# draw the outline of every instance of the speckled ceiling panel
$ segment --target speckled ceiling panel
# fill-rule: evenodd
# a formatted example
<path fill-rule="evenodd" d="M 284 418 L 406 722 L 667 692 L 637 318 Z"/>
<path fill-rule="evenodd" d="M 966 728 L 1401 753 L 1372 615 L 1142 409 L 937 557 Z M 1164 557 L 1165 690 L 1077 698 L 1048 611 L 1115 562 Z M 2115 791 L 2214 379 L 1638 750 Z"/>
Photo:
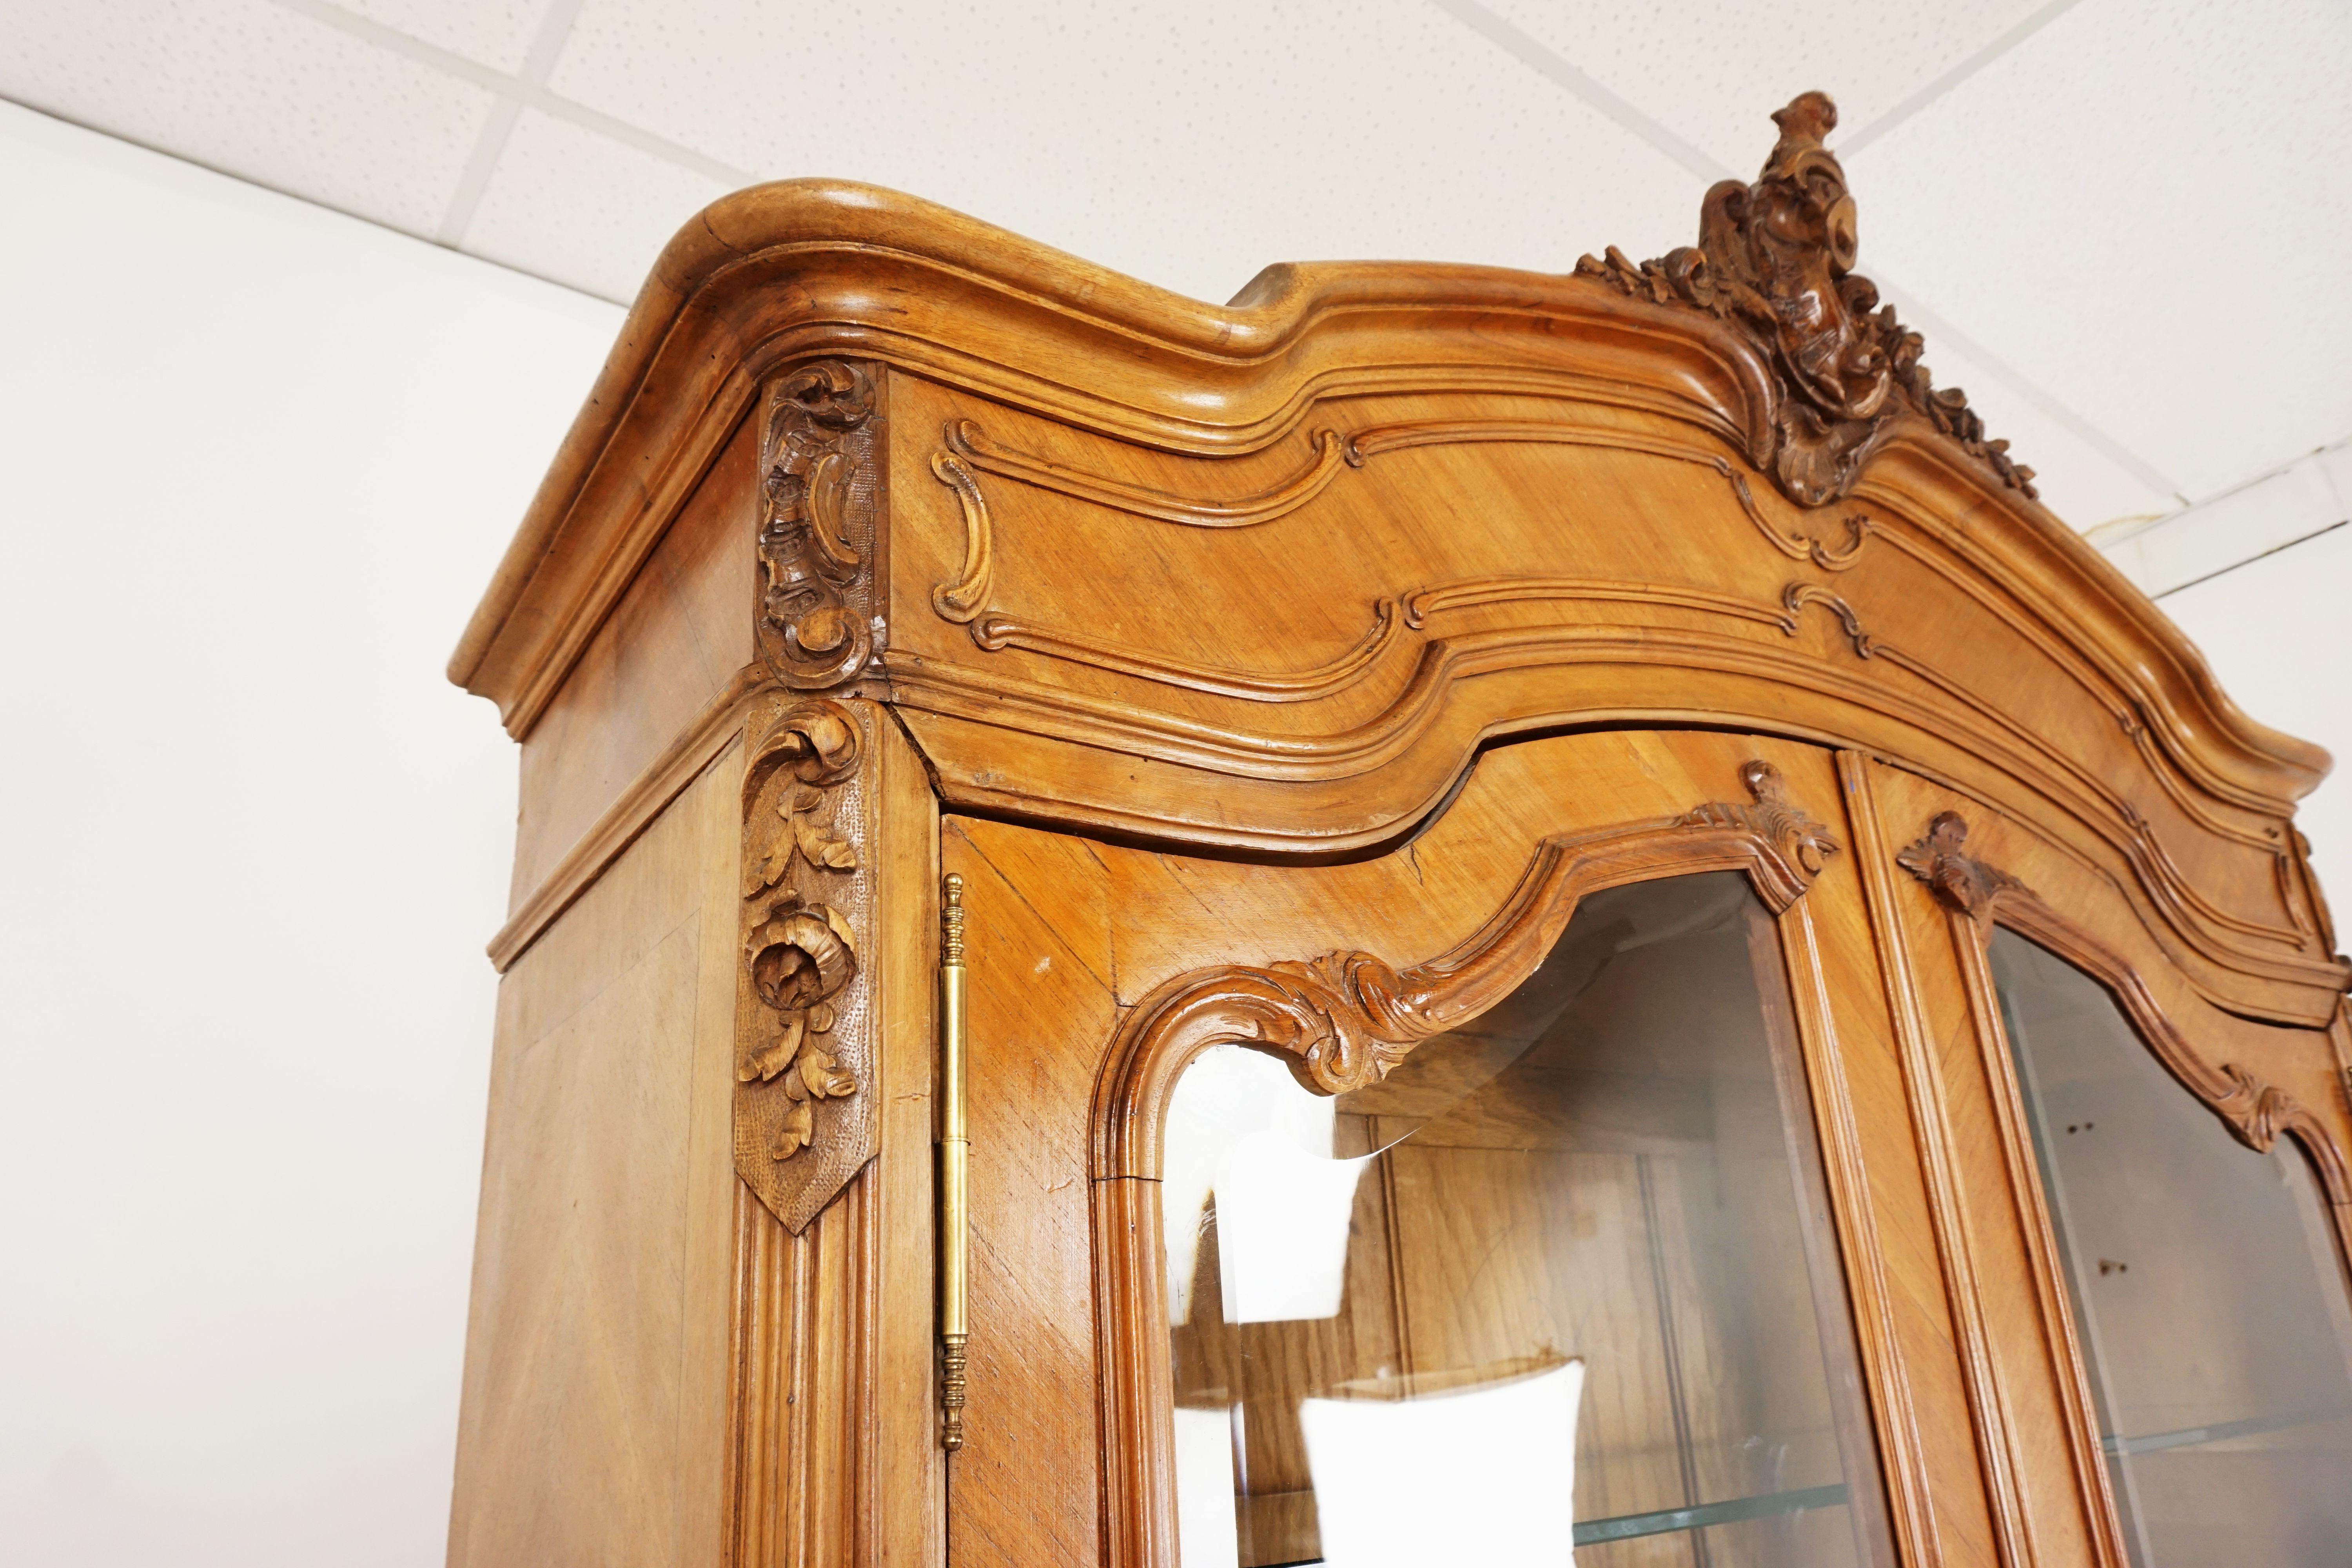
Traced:
<path fill-rule="evenodd" d="M 1227 299 L 1264 264 L 1286 259 L 1404 256 L 1566 270 L 1583 251 L 1611 242 L 1654 249 L 1685 238 L 1703 183 L 1631 133 L 1432 6 L 1380 1 L 1309 5 L 1228 0 L 1162 10 L 1035 3 L 913 9 L 752 6 L 728 0 L 588 0 L 550 80 L 555 90 L 761 175 L 845 175 L 912 191 L 1119 269 L 1202 299 Z"/>
<path fill-rule="evenodd" d="M 1977 342 L 2146 459 L 2195 500 L 2352 431 L 2352 293 L 2338 282 L 2352 220 L 2352 8 L 2336 0 L 2230 0 L 2152 6 L 2127 0 L 2087 0 L 1849 163 L 1864 199 L 1864 255 L 1962 322 Z"/>
<path fill-rule="evenodd" d="M 8 0 L 0 54 L 0 96 L 407 232 L 429 235 L 441 218 L 494 101 L 489 92 L 261 0 Z"/>
<path fill-rule="evenodd" d="M 1561 0 L 1486 0 L 1487 7 L 1736 174 L 1751 176 L 1771 143 L 1769 114 L 1806 89 L 1828 89 L 1840 103 L 1842 137 L 1851 138 L 2033 15 L 2048 0 L 1942 0 L 1936 4 L 1886 4 L 1882 0 L 1818 0 L 1797 5 L 1725 0 L 1663 5 L 1599 5 Z"/>

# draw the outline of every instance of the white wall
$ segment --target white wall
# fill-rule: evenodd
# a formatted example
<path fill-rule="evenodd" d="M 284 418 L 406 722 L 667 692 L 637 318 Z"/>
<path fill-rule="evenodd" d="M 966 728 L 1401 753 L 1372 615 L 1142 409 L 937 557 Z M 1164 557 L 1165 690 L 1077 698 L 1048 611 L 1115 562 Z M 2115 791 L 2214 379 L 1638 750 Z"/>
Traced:
<path fill-rule="evenodd" d="M 0 709 L 0 1561 L 14 1567 L 435 1564 L 443 1556 L 495 984 L 480 945 L 502 918 L 515 762 L 490 707 L 445 684 L 441 665 L 619 323 L 617 309 L 0 104 L 0 654 L 8 668 Z"/>
<path fill-rule="evenodd" d="M 2314 864 L 2336 917 L 2339 945 L 2352 942 L 2352 527 L 2340 526 L 2163 596 L 2158 603 L 2199 644 L 2226 690 L 2255 719 L 2329 748 L 2337 770 L 2301 804 L 2297 824 L 2312 844 Z"/>

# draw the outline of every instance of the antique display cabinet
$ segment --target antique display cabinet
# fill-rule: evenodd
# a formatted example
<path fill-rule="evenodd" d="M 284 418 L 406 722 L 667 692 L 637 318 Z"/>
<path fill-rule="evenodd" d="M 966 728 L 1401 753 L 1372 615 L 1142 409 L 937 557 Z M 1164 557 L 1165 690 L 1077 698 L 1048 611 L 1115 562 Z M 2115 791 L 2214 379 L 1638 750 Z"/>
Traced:
<path fill-rule="evenodd" d="M 1559 275 L 1424 264 L 1277 266 L 1222 309 L 1171 296 L 915 200 L 853 184 L 775 184 L 719 201 L 667 247 L 452 663 L 521 743 L 521 804 L 501 987 L 451 1562 L 1250 1568 L 1311 1562 L 1746 1565 L 2341 1564 L 2352 1536 L 2347 978 L 2292 814 L 2327 758 L 2240 713 L 2178 630 L 2055 517 L 1864 279 L 1826 98 L 1787 108 L 1760 176 L 1706 193 L 1694 246 L 1641 264 L 1611 248 Z"/>

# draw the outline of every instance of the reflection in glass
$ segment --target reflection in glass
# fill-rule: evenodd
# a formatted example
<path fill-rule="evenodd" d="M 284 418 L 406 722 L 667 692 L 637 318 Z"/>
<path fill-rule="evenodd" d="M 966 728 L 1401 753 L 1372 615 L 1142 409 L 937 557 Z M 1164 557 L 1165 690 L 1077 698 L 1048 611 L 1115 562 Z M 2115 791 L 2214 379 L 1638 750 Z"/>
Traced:
<path fill-rule="evenodd" d="M 2337 1253 L 2305 1160 L 2284 1139 L 2267 1155 L 2243 1148 L 2163 1069 L 2098 983 L 2023 938 L 1997 931 L 1990 952 L 2128 1549 L 2136 1568 L 2340 1568 L 2352 1558 L 2352 1330 Z"/>
<path fill-rule="evenodd" d="M 1166 1118 L 1163 1194 L 1173 1373 L 1180 1549 L 1187 1567 L 1457 1563 L 1565 1565 L 1584 1567 L 1811 1568 L 1890 1563 L 1881 1490 L 1774 924 L 1742 877 L 1726 872 L 1643 884 L 1589 897 L 1540 970 L 1473 1025 L 1423 1043 L 1382 1083 L 1333 1100 L 1308 1093 L 1272 1057 L 1216 1047 L 1186 1069 Z"/>

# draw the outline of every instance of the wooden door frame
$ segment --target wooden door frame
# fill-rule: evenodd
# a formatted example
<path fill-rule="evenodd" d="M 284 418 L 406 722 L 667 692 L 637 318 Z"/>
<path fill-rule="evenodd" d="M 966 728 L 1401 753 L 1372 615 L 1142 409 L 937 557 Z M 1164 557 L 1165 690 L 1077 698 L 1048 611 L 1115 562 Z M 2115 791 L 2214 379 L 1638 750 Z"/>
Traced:
<path fill-rule="evenodd" d="M 1443 954 L 1401 971 L 1361 951 L 1259 966 L 1212 965 L 1172 977 L 1146 996 L 1123 1021 L 1096 1084 L 1091 1163 L 1105 1564 L 1109 1568 L 1170 1568 L 1176 1561 L 1172 1403 L 1159 1183 L 1164 1112 L 1182 1069 L 1211 1046 L 1234 1043 L 1276 1057 L 1308 1090 L 1331 1096 L 1376 1081 L 1423 1040 L 1474 1017 L 1507 996 L 1540 965 L 1585 895 L 1622 885 L 1706 871 L 1742 871 L 1776 918 L 1894 1531 L 1905 1563 L 1937 1563 L 1926 1463 L 1893 1319 L 1890 1288 L 1815 932 L 1802 898 L 1838 841 L 1788 801 L 1776 769 L 1755 761 L 1741 769 L 1754 803 L 1706 803 L 1681 816 L 1565 833 L 1541 839 L 1514 890 L 1478 931 Z"/>
<path fill-rule="evenodd" d="M 2129 1561 L 2097 1428 L 2094 1400 L 1990 963 L 1990 941 L 1995 928 L 2008 928 L 2086 973 L 2111 995 L 2147 1052 L 2245 1147 L 2267 1153 L 2284 1132 L 2304 1151 L 2330 1214 L 2341 1264 L 2352 1271 L 2352 1181 L 2340 1132 L 2253 1067 L 2212 1056 L 2163 1001 L 2155 977 L 2165 955 L 2147 940 L 2123 895 L 2094 873 L 2070 872 L 2063 899 L 2078 912 L 2063 912 L 2017 875 L 1967 852 L 1970 813 L 2080 866 L 2031 825 L 1926 780 L 1919 781 L 1945 801 L 1901 849 L 1905 830 L 1883 820 L 1874 776 L 1902 771 L 1852 751 L 1837 754 L 1897 1034 L 1904 1052 L 1971 1404 L 2003 1564 L 2027 1568 L 2042 1556 L 2020 1491 L 2016 1428 L 1976 1283 L 1977 1253 L 1992 1215 L 1971 1215 L 1961 1194 L 1944 1074 L 1931 1047 L 1917 965 L 1948 961 L 1955 967 L 1995 1120 L 2001 1173 L 2033 1287 L 2033 1312 L 2064 1415 L 2066 1448 L 2099 1568 L 2122 1568 Z M 1932 897 L 1948 947 L 1922 942 L 1898 900 Z M 2126 944 L 2150 947 L 2152 964 L 2127 956 Z M 1900 871 L 1919 886 L 1906 896 Z M 2241 1028 L 2281 1028 L 2231 1020 Z"/>

